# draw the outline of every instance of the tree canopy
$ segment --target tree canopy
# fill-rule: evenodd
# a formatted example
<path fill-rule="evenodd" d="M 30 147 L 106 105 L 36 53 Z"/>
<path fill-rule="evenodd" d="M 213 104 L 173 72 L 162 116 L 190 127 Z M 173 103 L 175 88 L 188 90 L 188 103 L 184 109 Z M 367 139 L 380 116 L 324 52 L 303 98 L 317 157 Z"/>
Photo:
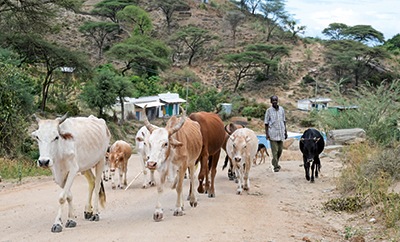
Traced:
<path fill-rule="evenodd" d="M 139 33 L 143 34 L 147 31 L 153 30 L 152 29 L 152 21 L 147 12 L 136 6 L 132 5 L 124 8 L 122 11 L 118 12 L 117 17 L 119 19 L 125 20 L 128 24 L 133 25 L 133 32 L 135 33 Z"/>
<path fill-rule="evenodd" d="M 266 0 L 260 3 L 260 9 L 264 16 L 267 29 L 266 31 L 267 37 L 266 39 L 268 42 L 274 29 L 279 26 L 284 24 L 286 20 L 287 20 L 289 16 L 285 9 L 285 5 L 284 0 Z"/>
<path fill-rule="evenodd" d="M 93 10 L 92 9 L 90 13 L 102 16 L 110 19 L 113 23 L 118 23 L 117 13 L 122 10 L 127 6 L 134 4 L 138 1 L 136 0 L 104 0 L 95 4 Z"/>
<path fill-rule="evenodd" d="M 209 33 L 210 31 L 198 27 L 192 26 L 187 26 L 176 33 L 171 37 L 170 41 L 179 41 L 184 43 L 189 49 L 190 54 L 189 55 L 189 59 L 188 63 L 189 67 L 192 63 L 192 60 L 195 55 L 201 50 L 204 45 L 204 44 L 209 42 L 213 40 L 219 39 L 219 36 L 213 35 Z"/>
<path fill-rule="evenodd" d="M 373 28 L 369 25 L 354 25 L 356 26 L 349 27 L 343 30 L 343 34 L 349 38 L 358 41 L 363 42 L 367 42 L 371 41 L 374 42 L 383 43 L 384 41 L 384 37 L 382 33 Z"/>
<path fill-rule="evenodd" d="M 328 37 L 333 40 L 339 40 L 344 39 L 345 36 L 344 31 L 349 27 L 345 24 L 341 23 L 331 23 L 328 28 L 326 28 L 321 32 Z"/>

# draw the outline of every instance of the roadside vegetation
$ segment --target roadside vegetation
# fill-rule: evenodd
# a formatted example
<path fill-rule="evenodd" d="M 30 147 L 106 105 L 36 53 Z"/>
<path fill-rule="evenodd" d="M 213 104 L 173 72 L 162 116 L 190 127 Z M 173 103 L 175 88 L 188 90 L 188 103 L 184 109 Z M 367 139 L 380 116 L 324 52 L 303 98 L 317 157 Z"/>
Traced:
<path fill-rule="evenodd" d="M 321 32 L 330 40 L 299 36 L 307 27 L 298 25 L 286 8 L 284 0 L 253 1 L 211 1 L 207 3 L 180 0 L 150 1 L 126 0 L 99 0 L 91 11 L 91 15 L 81 14 L 82 2 L 57 0 L 43 1 L 25 0 L 7 1 L 0 5 L 1 20 L 0 51 L 0 174 L 3 179 L 18 181 L 27 176 L 50 175 L 50 171 L 37 168 L 35 161 L 39 155 L 37 145 L 29 136 L 36 126 L 31 116 L 35 112 L 40 118 L 54 118 L 67 112 L 72 116 L 87 116 L 93 113 L 106 120 L 114 141 L 118 139 L 132 139 L 141 124 L 130 117 L 125 120 L 106 114 L 112 104 L 126 96 L 139 97 L 155 95 L 172 91 L 189 102 L 183 106 L 188 114 L 199 111 L 216 112 L 227 123 L 231 117 L 242 116 L 248 120 L 263 119 L 269 103 L 256 101 L 278 93 L 288 95 L 289 99 L 297 100 L 323 95 L 332 98 L 334 103 L 346 109 L 339 114 L 331 111 L 311 112 L 304 117 L 296 113 L 296 107 L 289 102 L 280 104 L 286 109 L 288 122 L 303 127 L 315 127 L 326 132 L 334 129 L 361 128 L 366 131 L 368 142 L 347 147 L 344 151 L 343 169 L 337 185 L 342 195 L 324 204 L 327 210 L 356 212 L 364 211 L 372 216 L 379 215 L 394 234 L 399 235 L 400 195 L 391 192 L 391 187 L 399 181 L 400 157 L 399 105 L 400 97 L 400 34 L 386 41 L 382 33 L 370 26 L 362 25 L 348 26 L 341 23 L 332 23 Z M 220 103 L 232 103 L 232 114 L 226 114 Z M 181 16 L 191 11 L 202 17 L 192 20 Z M 358 229 L 346 228 L 347 239 L 358 233 Z M 212 19 L 203 23 L 202 18 Z M 297 84 L 292 84 L 296 80 L 303 80 Z M 159 14 L 152 12 L 157 9 Z"/>

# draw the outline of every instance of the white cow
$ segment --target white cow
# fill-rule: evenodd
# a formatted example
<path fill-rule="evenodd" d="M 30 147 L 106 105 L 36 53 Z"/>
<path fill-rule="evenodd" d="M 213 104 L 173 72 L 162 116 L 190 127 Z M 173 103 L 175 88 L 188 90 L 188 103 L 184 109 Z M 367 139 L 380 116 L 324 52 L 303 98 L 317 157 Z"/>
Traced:
<path fill-rule="evenodd" d="M 144 126 L 142 127 L 141 127 L 137 133 L 136 138 L 136 147 L 140 156 L 140 160 L 142 165 L 144 177 L 142 188 L 146 188 L 149 186 L 155 186 L 155 181 L 154 174 L 155 170 L 154 169 L 150 170 L 147 168 L 146 163 L 148 158 L 147 157 L 147 152 L 146 147 L 144 143 L 145 136 L 149 136 L 150 134 L 149 130 Z M 150 171 L 150 175 L 149 173 L 150 178 L 148 180 L 147 175 L 148 171 Z"/>
<path fill-rule="evenodd" d="M 76 225 L 73 212 L 71 186 L 78 172 L 84 173 L 89 185 L 89 192 L 84 214 L 85 219 L 92 221 L 98 221 L 99 217 L 98 204 L 100 199 L 100 203 L 104 208 L 105 198 L 105 193 L 101 178 L 105 160 L 105 155 L 111 136 L 104 120 L 91 116 L 87 118 L 82 117 L 66 119 L 68 113 L 62 117 L 52 120 L 41 120 L 34 115 L 39 125 L 39 129 L 32 133 L 32 137 L 38 141 L 39 146 L 40 156 L 37 162 L 38 166 L 51 169 L 56 183 L 63 189 L 59 196 L 59 209 L 54 224 L 51 229 L 52 232 L 61 232 L 63 227 L 61 218 L 63 211 L 63 207 L 64 203 L 68 202 L 68 219 L 64 227 L 75 227 Z M 93 190 L 94 192 L 94 205 L 93 210 L 91 203 Z M 92 171 L 95 166 L 96 175 L 95 177 Z"/>
<path fill-rule="evenodd" d="M 239 129 L 232 133 L 227 142 L 227 153 L 233 163 L 233 168 L 236 172 L 238 180 L 238 185 L 237 194 L 240 195 L 242 194 L 242 189 L 249 190 L 250 185 L 249 180 L 249 173 L 251 166 L 252 162 L 256 157 L 258 146 L 258 139 L 254 132 L 247 128 L 242 128 L 244 129 Z"/>
<path fill-rule="evenodd" d="M 152 218 L 156 221 L 160 221 L 163 217 L 163 212 L 161 202 L 161 198 L 164 188 L 166 179 L 169 177 L 172 182 L 171 188 L 177 190 L 177 198 L 174 212 L 174 216 L 182 216 L 184 206 L 182 188 L 184 176 L 187 169 L 189 169 L 190 181 L 190 204 L 193 208 L 197 206 L 197 200 L 194 189 L 194 181 L 195 163 L 201 152 L 203 143 L 199 123 L 193 121 L 185 116 L 184 110 L 180 120 L 173 115 L 165 128 L 160 128 L 152 126 L 144 115 L 145 126 L 150 130 L 150 135 L 146 136 L 144 140 L 138 139 L 144 142 L 147 150 L 147 167 L 151 170 L 158 169 L 160 176 L 160 182 L 158 185 L 158 199 L 155 211 Z M 146 107 L 144 107 L 144 114 Z"/>

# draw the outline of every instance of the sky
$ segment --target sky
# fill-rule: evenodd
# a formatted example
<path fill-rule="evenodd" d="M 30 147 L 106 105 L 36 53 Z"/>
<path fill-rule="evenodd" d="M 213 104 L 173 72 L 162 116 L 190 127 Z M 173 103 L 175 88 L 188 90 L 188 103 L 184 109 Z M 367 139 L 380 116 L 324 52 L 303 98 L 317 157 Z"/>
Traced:
<path fill-rule="evenodd" d="M 286 11 L 293 16 L 296 21 L 299 21 L 297 25 L 303 25 L 307 26 L 304 36 L 317 37 L 325 39 L 326 37 L 321 33 L 323 29 L 328 27 L 330 23 L 343 23 L 349 26 L 360 25 L 370 25 L 375 29 L 383 33 L 386 41 L 400 32 L 400 0 L 286 0 Z"/>

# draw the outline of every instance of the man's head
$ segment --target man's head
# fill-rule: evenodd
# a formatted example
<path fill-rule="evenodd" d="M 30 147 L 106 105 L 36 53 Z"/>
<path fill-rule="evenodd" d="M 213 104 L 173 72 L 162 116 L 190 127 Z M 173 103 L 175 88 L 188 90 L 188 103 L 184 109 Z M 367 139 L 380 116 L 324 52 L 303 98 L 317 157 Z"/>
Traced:
<path fill-rule="evenodd" d="M 270 98 L 271 102 L 271 103 L 274 108 L 278 108 L 278 97 L 277 96 L 273 96 Z"/>

